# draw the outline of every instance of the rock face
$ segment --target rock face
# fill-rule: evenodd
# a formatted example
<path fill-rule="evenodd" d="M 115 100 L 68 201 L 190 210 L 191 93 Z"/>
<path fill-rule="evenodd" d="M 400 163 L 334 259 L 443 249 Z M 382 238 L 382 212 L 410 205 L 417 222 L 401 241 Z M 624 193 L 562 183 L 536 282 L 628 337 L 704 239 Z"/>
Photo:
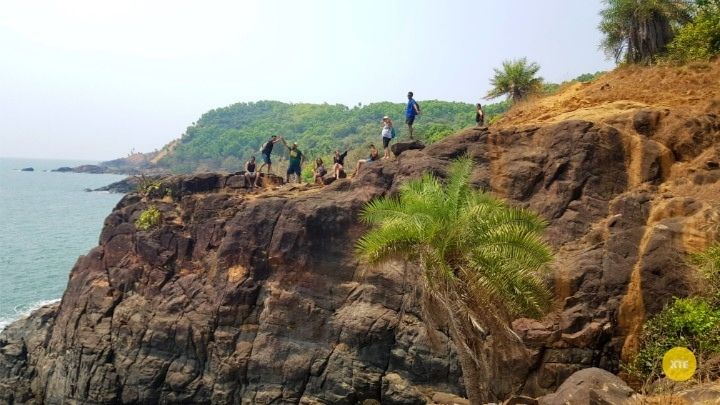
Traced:
<path fill-rule="evenodd" d="M 510 342 L 488 341 L 492 396 L 501 400 L 516 392 L 537 397 L 552 392 L 576 371 L 596 366 L 617 373 L 621 358 L 636 350 L 640 324 L 675 295 L 686 295 L 693 286 L 683 256 L 705 246 L 716 237 L 720 185 L 717 167 L 706 163 L 719 161 L 720 114 L 714 112 L 699 116 L 645 112 L 617 117 L 613 124 L 576 120 L 544 125 L 497 129 L 475 128 L 420 150 L 406 150 L 396 158 L 371 165 L 352 181 L 342 179 L 324 187 L 303 189 L 286 186 L 256 194 L 246 194 L 237 175 L 210 174 L 172 178 L 170 196 L 152 199 L 129 193 L 106 220 L 99 245 L 77 261 L 57 313 L 37 313 L 0 333 L 0 401 L 11 403 L 357 403 L 368 399 L 390 404 L 426 403 L 437 397 L 463 395 L 462 377 L 452 344 L 443 330 L 428 332 L 417 305 L 424 292 L 416 290 L 417 267 L 397 261 L 375 269 L 357 261 L 352 254 L 355 241 L 366 230 L 355 218 L 363 204 L 377 196 L 396 192 L 401 183 L 427 170 L 443 176 L 450 160 L 468 154 L 476 163 L 472 182 L 542 214 L 550 222 L 546 235 L 558 253 L 548 282 L 555 287 L 558 309 L 542 320 L 517 319 L 512 325 L 526 346 L 524 355 L 508 349 Z M 162 212 L 162 225 L 148 232 L 137 231 L 133 221 L 151 204 Z M 705 146 L 693 147 L 696 138 Z"/>

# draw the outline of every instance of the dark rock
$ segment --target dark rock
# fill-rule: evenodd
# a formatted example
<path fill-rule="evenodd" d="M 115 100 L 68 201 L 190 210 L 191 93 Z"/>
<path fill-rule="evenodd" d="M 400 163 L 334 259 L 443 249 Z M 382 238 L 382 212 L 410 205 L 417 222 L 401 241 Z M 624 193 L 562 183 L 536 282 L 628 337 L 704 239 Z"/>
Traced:
<path fill-rule="evenodd" d="M 639 111 L 634 115 L 633 120 L 633 128 L 639 133 L 643 135 L 649 136 L 653 135 L 660 121 L 661 115 L 659 111 L 647 109 L 644 109 Z"/>
<path fill-rule="evenodd" d="M 30 172 L 34 171 L 34 167 L 25 167 L 27 168 L 23 168 L 19 171 Z"/>
<path fill-rule="evenodd" d="M 542 321 L 516 320 L 512 326 L 526 346 L 491 334 L 481 348 L 493 401 L 521 392 L 536 397 L 552 392 L 581 368 L 602 367 L 617 373 L 623 352 L 631 351 L 643 320 L 660 310 L 674 296 L 685 296 L 691 289 L 685 254 L 708 244 L 716 236 L 705 226 L 718 216 L 715 193 L 699 187 L 672 189 L 674 182 L 693 180 L 672 166 L 679 156 L 706 181 L 711 173 L 702 168 L 706 161 L 719 161 L 712 117 L 702 117 L 686 131 L 670 134 L 671 125 L 656 125 L 650 138 L 602 124 L 576 120 L 521 128 L 474 128 L 421 149 L 407 149 L 395 159 L 370 163 L 352 180 L 333 181 L 324 188 L 282 185 L 281 177 L 261 175 L 264 189 L 252 194 L 237 191 L 244 182 L 239 174 L 205 174 L 162 178 L 172 196 L 129 193 L 106 219 L 99 246 L 80 258 L 72 270 L 63 299 L 42 346 L 29 346 L 22 341 L 43 328 L 33 320 L 18 325 L 0 347 L 8 347 L 0 362 L 0 388 L 18 386 L 24 402 L 49 403 L 241 403 L 245 402 L 340 403 L 421 403 L 437 392 L 462 397 L 464 390 L 457 356 L 444 326 L 430 332 L 419 305 L 423 292 L 416 281 L 423 276 L 417 267 L 397 260 L 376 268 L 357 261 L 352 248 L 366 229 L 356 216 L 364 204 L 377 196 L 395 194 L 403 183 L 428 172 L 444 179 L 450 160 L 465 154 L 474 160 L 471 183 L 541 215 L 549 222 L 545 236 L 557 254 L 547 281 L 557 295 L 557 308 Z M 162 223 L 156 229 L 138 233 L 133 221 L 152 203 L 162 211 Z M 605 390 L 586 389 L 587 401 L 607 401 Z M 703 148 L 693 146 L 694 133 L 699 135 Z"/>
<path fill-rule="evenodd" d="M 404 152 L 408 150 L 421 150 L 425 148 L 425 145 L 421 141 L 415 140 L 404 142 L 397 142 L 391 145 L 390 148 L 392 152 L 395 156 L 398 156 Z"/>
<path fill-rule="evenodd" d="M 133 192 L 137 190 L 138 185 L 141 181 L 141 178 L 136 176 L 132 176 L 111 184 L 92 190 L 93 191 L 106 191 L 112 193 L 121 193 L 123 194 Z"/>
<path fill-rule="evenodd" d="M 634 393 L 620 378 L 605 370 L 597 368 L 588 368 L 579 371 L 570 376 L 558 389 L 555 393 L 538 398 L 538 404 L 543 405 L 585 404 L 596 405 L 611 405 L 622 404 L 628 402 Z"/>

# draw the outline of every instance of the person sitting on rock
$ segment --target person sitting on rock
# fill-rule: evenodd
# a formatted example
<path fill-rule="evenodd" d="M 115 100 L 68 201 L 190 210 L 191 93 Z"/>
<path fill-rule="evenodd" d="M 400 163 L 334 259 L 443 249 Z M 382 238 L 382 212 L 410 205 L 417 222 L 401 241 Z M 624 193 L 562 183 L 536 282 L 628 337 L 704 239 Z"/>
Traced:
<path fill-rule="evenodd" d="M 262 146 L 260 151 L 263 159 L 263 163 L 258 170 L 258 176 L 257 176 L 254 184 L 256 187 L 259 186 L 258 182 L 260 178 L 259 174 L 267 164 L 267 174 L 269 175 L 271 172 L 271 164 L 272 164 L 270 156 L 272 152 L 274 144 L 278 142 L 283 141 L 283 143 L 285 138 L 272 135 L 270 139 Z"/>
<path fill-rule="evenodd" d="M 325 169 L 324 164 L 321 158 L 317 158 L 315 162 L 314 179 L 315 184 L 324 184 L 323 181 L 323 176 L 327 174 L 327 170 Z"/>
<path fill-rule="evenodd" d="M 376 161 L 380 159 L 378 150 L 376 148 L 374 144 L 370 144 L 370 156 L 366 159 L 364 159 L 358 160 L 355 173 L 354 172 L 353 177 L 357 176 L 361 168 L 364 164 L 370 163 Z"/>
<path fill-rule="evenodd" d="M 348 149 L 340 155 L 339 150 L 336 150 L 333 159 L 333 171 L 335 179 L 339 179 L 344 172 L 344 160 L 348 153 Z"/>
<path fill-rule="evenodd" d="M 250 160 L 246 162 L 245 167 L 245 171 L 244 175 L 246 180 L 246 183 L 251 189 L 255 187 L 255 183 L 257 176 L 255 158 L 255 156 L 251 156 Z"/>
<path fill-rule="evenodd" d="M 293 174 L 296 176 L 296 180 L 298 184 L 302 183 L 301 170 L 302 163 L 304 163 L 305 157 L 303 153 L 299 149 L 297 143 L 293 143 L 292 147 L 288 146 L 288 145 L 283 138 L 283 144 L 288 148 L 289 152 L 289 164 L 286 175 L 286 183 L 289 183 L 290 175 Z"/>

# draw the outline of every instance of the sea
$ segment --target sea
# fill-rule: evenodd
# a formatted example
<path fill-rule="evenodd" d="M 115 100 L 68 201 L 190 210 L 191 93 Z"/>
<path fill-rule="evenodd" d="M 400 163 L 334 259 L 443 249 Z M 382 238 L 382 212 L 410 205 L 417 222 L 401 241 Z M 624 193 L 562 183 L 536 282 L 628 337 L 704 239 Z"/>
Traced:
<path fill-rule="evenodd" d="M 121 198 L 121 194 L 83 191 L 100 187 L 125 178 L 121 175 L 64 173 L 50 171 L 59 167 L 98 163 L 90 161 L 7 158 L 0 158 L 0 330 L 39 307 L 60 300 L 66 286 L 69 274 L 78 257 L 97 245 L 104 220 Z M 31 166 L 35 171 L 20 171 Z"/>

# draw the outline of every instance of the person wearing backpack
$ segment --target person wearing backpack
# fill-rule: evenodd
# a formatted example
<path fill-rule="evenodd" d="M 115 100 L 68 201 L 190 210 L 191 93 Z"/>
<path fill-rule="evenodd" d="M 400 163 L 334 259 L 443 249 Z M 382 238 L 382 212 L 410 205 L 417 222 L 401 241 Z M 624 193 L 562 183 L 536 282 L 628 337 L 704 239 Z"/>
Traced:
<path fill-rule="evenodd" d="M 408 126 L 410 139 L 413 139 L 413 124 L 416 116 L 421 114 L 421 110 L 419 104 L 414 100 L 413 95 L 414 95 L 411 90 L 407 95 L 408 101 L 406 109 L 406 123 Z"/>
<path fill-rule="evenodd" d="M 382 120 L 383 126 L 381 133 L 382 137 L 384 152 L 383 159 L 387 159 L 390 157 L 389 148 L 389 144 L 391 140 L 395 137 L 395 130 L 391 120 L 388 116 L 384 116 Z"/>
<path fill-rule="evenodd" d="M 271 172 L 271 160 L 270 156 L 272 152 L 274 144 L 283 140 L 283 137 L 279 137 L 276 135 L 272 135 L 270 139 L 265 143 L 261 146 L 260 152 L 262 156 L 263 162 L 257 171 L 259 173 L 256 177 L 254 186 L 259 187 L 258 181 L 259 183 L 260 174 L 263 168 L 267 165 L 267 174 L 269 175 Z"/>

